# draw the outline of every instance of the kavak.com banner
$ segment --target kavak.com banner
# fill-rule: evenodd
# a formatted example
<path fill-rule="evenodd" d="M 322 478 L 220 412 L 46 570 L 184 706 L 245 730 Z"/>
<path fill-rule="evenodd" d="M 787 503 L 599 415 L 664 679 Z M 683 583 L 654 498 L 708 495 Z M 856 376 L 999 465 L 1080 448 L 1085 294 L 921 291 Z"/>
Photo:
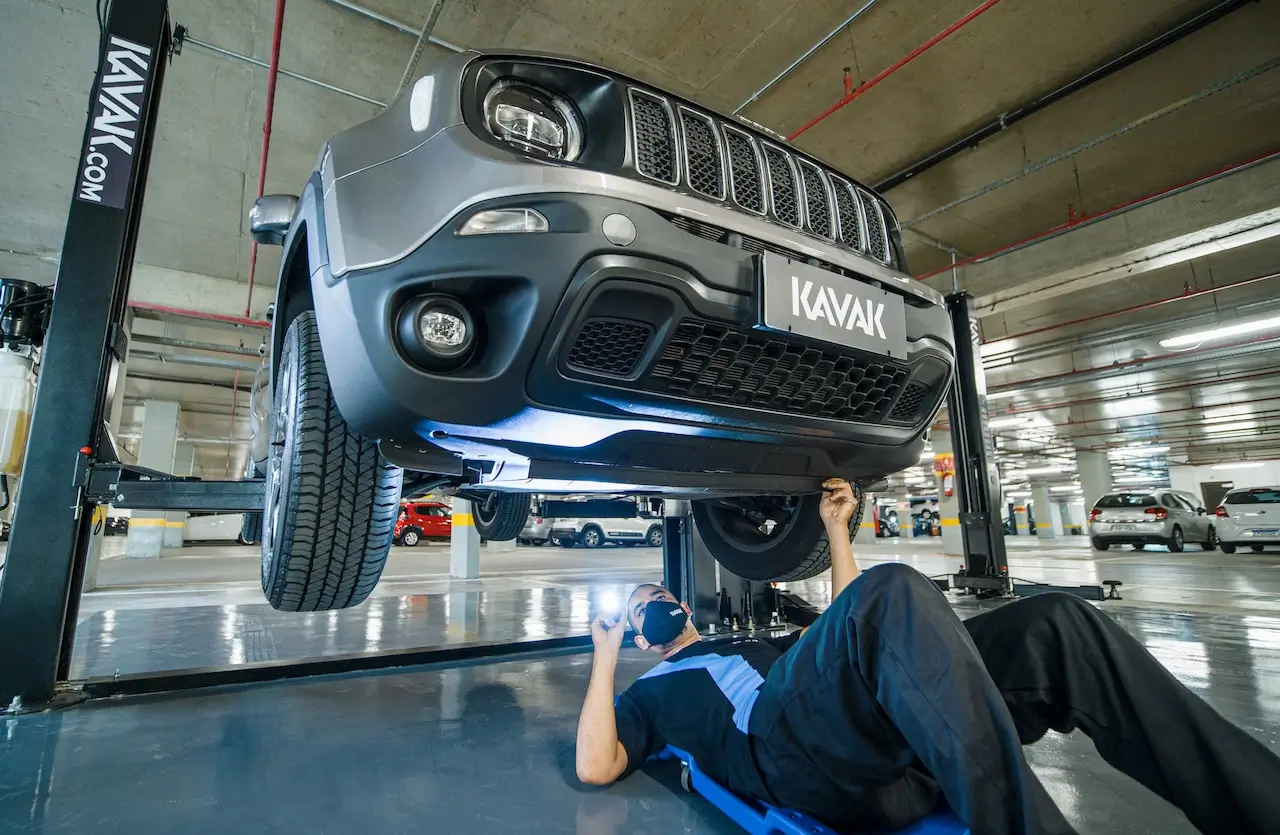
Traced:
<path fill-rule="evenodd" d="M 145 100 L 145 89 L 151 74 L 152 49 L 113 35 L 109 41 L 99 73 L 98 95 L 94 106 L 92 127 L 81 157 L 75 196 L 79 200 L 119 209 L 124 206 L 133 169 L 138 137 L 141 107 Z"/>

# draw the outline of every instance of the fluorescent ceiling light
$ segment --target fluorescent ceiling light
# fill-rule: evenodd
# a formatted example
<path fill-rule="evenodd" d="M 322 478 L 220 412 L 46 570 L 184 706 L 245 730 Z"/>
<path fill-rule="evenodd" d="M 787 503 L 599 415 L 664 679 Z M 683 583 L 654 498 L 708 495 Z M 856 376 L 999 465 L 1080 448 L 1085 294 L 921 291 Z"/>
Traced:
<path fill-rule="evenodd" d="M 1219 470 L 1262 468 L 1265 464 L 1261 462 L 1236 462 L 1217 465 L 1212 465 L 1210 469 Z"/>
<path fill-rule="evenodd" d="M 1132 484 L 1144 484 L 1162 482 L 1167 481 L 1167 477 L 1163 475 L 1151 475 L 1124 475 L 1113 477 L 1113 483 Z"/>
<path fill-rule="evenodd" d="M 1280 329 L 1280 316 L 1246 322 L 1243 322 L 1171 337 L 1159 341 L 1160 346 L 1167 348 L 1175 348 L 1195 345 L 1201 342 L 1251 334 L 1269 330 Z"/>
<path fill-rule="evenodd" d="M 1025 426 L 1029 422 L 1029 418 L 1025 416 L 1009 416 L 1005 417 L 1001 417 L 989 420 L 988 425 L 990 429 L 1001 429 Z"/>
<path fill-rule="evenodd" d="M 1067 485 L 1065 486 L 1054 486 L 1050 488 L 1050 492 L 1077 492 L 1082 490 L 1081 485 Z"/>
<path fill-rule="evenodd" d="M 1028 476 L 1040 475 L 1063 474 L 1073 472 L 1075 468 L 1073 464 L 1065 464 L 1058 466 L 1032 468 L 1025 470 L 1022 474 Z"/>
<path fill-rule="evenodd" d="M 1012 357 L 1003 357 L 988 361 L 984 360 L 982 363 L 984 369 L 996 369 L 1006 367 L 1012 365 L 1014 361 Z"/>
<path fill-rule="evenodd" d="M 980 347 L 980 354 L 983 358 L 994 355 L 1008 352 L 1014 348 L 1013 339 L 1003 338 L 983 343 Z"/>
<path fill-rule="evenodd" d="M 1150 446 L 1138 444 L 1109 450 L 1109 455 L 1113 457 L 1128 458 L 1135 458 L 1150 457 L 1169 452 L 1170 446 Z"/>
<path fill-rule="evenodd" d="M 987 394 L 987 400 L 1004 399 L 1020 396 L 1025 392 L 1020 390 L 1007 390 L 1005 391 L 991 392 Z"/>
<path fill-rule="evenodd" d="M 1011 492 L 1005 495 L 1008 498 L 1031 498 L 1031 493 L 1027 492 Z"/>
<path fill-rule="evenodd" d="M 1205 434 L 1211 436 L 1223 434 L 1228 434 L 1255 429 L 1260 425 L 1254 420 L 1238 420 L 1224 423 L 1212 423 L 1204 427 Z"/>

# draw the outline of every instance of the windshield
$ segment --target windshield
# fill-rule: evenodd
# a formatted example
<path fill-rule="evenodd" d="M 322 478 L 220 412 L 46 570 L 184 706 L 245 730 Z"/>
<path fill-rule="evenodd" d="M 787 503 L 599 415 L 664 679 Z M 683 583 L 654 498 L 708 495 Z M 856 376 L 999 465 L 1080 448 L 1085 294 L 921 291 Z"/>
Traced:
<path fill-rule="evenodd" d="M 1280 503 L 1280 488 L 1254 488 L 1248 490 L 1232 492 L 1225 499 L 1225 504 L 1275 504 Z"/>
<path fill-rule="evenodd" d="M 1103 496 L 1094 507 L 1101 508 L 1120 508 L 1143 507 L 1153 507 L 1157 505 L 1157 499 L 1152 494 L 1128 493 L 1122 493 Z"/>

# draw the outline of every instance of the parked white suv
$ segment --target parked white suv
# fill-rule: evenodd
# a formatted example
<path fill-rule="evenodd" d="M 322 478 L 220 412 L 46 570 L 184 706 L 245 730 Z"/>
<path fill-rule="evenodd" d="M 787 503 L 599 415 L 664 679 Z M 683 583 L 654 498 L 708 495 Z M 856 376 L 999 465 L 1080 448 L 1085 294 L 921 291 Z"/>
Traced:
<path fill-rule="evenodd" d="M 1215 521 L 1223 553 L 1234 553 L 1237 547 L 1250 546 L 1254 552 L 1261 552 L 1266 545 L 1280 546 L 1280 486 L 1231 490 L 1215 510 Z"/>
<path fill-rule="evenodd" d="M 592 549 L 606 544 L 662 546 L 662 517 L 638 516 L 630 519 L 593 519 L 563 518 L 555 520 L 551 534 L 553 542 L 564 547 L 581 545 Z"/>
<path fill-rule="evenodd" d="M 1171 490 L 1139 490 L 1110 493 L 1099 499 L 1090 513 L 1089 526 L 1093 549 L 1104 551 L 1114 544 L 1132 544 L 1137 551 L 1151 544 L 1166 545 L 1171 552 L 1181 552 L 1186 542 L 1201 543 L 1206 551 L 1216 548 L 1218 536 L 1214 523 L 1217 519 L 1209 514 L 1193 494 Z"/>

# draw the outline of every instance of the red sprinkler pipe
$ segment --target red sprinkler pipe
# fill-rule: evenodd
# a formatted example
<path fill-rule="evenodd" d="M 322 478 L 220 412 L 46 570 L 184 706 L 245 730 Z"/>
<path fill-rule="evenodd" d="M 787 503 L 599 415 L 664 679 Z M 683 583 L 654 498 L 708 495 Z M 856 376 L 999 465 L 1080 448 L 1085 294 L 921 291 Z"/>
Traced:
<path fill-rule="evenodd" d="M 263 137 L 260 161 L 257 195 L 260 199 L 264 195 L 265 182 L 272 129 L 275 94 L 278 76 L 283 24 L 286 0 L 277 0 L 273 32 L 272 46 L 269 63 L 266 102 L 266 111 L 263 127 Z M 252 243 L 246 305 L 244 314 L 246 318 L 250 316 L 252 296 L 255 281 L 258 246 L 256 241 Z"/>
<path fill-rule="evenodd" d="M 890 76 L 898 71 L 997 4 L 1001 0 L 987 0 L 985 2 L 919 46 L 910 53 L 868 81 L 847 92 L 841 100 L 824 111 L 787 138 L 792 141 Z"/>
<path fill-rule="evenodd" d="M 266 329 L 270 329 L 270 323 L 263 320 L 257 320 L 245 317 L 208 313 L 200 311 L 134 300 L 129 300 L 128 307 L 134 309 L 166 314 L 187 318 L 210 321 L 239 326 Z"/>

